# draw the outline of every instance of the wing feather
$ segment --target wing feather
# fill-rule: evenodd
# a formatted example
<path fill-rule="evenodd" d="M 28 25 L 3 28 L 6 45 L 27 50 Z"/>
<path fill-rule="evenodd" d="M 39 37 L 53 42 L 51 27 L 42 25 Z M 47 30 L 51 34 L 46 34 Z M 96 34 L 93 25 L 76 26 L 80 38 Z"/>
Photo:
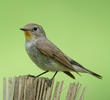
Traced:
<path fill-rule="evenodd" d="M 78 73 L 72 66 L 72 65 L 69 60 L 68 57 L 67 58 L 63 52 L 62 53 L 60 49 L 56 47 L 53 43 L 46 39 L 40 39 L 42 40 L 38 40 L 37 43 L 37 50 L 38 48 L 40 52 L 47 56 L 52 58 L 52 59 L 56 60 L 62 64 L 69 69 L 70 69 L 76 72 L 77 73 Z"/>

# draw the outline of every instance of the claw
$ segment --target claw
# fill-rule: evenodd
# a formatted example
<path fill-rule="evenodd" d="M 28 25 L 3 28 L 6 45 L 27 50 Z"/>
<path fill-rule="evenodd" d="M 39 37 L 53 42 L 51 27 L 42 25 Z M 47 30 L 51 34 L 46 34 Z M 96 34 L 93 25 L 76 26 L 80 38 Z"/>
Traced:
<path fill-rule="evenodd" d="M 36 76 L 32 75 L 27 75 L 27 77 L 31 77 L 36 78 Z"/>

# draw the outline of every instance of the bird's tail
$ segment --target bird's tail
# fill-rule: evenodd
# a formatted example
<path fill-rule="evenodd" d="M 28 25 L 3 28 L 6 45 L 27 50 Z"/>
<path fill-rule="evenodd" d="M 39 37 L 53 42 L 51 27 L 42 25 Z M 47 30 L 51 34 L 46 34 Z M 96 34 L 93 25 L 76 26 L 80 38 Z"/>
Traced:
<path fill-rule="evenodd" d="M 102 76 L 98 74 L 96 74 L 96 73 L 89 70 L 83 67 L 84 66 L 73 65 L 74 69 L 79 72 L 86 73 L 88 73 L 100 79 L 102 79 Z"/>
<path fill-rule="evenodd" d="M 98 74 L 87 69 L 86 70 L 87 72 L 92 75 L 100 79 L 102 79 L 102 76 Z"/>
<path fill-rule="evenodd" d="M 100 79 L 102 79 L 102 76 L 98 74 L 96 74 L 96 73 L 89 70 L 84 67 L 75 61 L 68 57 L 69 61 L 70 59 L 70 63 L 71 63 L 73 68 L 78 72 L 88 73 Z"/>

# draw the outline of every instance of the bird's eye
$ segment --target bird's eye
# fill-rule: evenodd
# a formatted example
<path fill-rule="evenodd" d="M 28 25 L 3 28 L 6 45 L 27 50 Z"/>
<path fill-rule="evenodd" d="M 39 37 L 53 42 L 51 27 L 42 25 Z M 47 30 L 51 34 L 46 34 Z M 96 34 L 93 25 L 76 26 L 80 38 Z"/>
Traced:
<path fill-rule="evenodd" d="M 37 27 L 35 27 L 34 26 L 33 31 L 37 31 Z"/>

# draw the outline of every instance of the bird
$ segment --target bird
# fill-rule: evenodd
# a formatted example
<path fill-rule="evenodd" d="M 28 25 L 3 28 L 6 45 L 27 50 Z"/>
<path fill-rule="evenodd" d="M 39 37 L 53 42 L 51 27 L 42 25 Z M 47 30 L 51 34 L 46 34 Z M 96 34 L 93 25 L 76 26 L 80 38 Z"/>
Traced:
<path fill-rule="evenodd" d="M 25 37 L 25 48 L 27 52 L 27 53 L 31 59 L 37 66 L 43 70 L 45 71 L 40 74 L 36 76 L 38 77 L 48 72 L 55 72 L 55 73 L 51 79 L 52 80 L 54 79 L 58 72 L 62 72 L 67 75 L 73 79 L 75 79 L 75 76 L 70 72 L 74 72 L 80 75 L 80 73 L 88 73 L 100 79 L 102 79 L 102 76 L 92 71 L 91 71 L 84 67 L 80 64 L 65 54 L 53 43 L 48 39 L 42 26 L 38 24 L 31 23 L 26 25 L 22 28 L 19 29 L 23 31 L 24 31 Z"/>

